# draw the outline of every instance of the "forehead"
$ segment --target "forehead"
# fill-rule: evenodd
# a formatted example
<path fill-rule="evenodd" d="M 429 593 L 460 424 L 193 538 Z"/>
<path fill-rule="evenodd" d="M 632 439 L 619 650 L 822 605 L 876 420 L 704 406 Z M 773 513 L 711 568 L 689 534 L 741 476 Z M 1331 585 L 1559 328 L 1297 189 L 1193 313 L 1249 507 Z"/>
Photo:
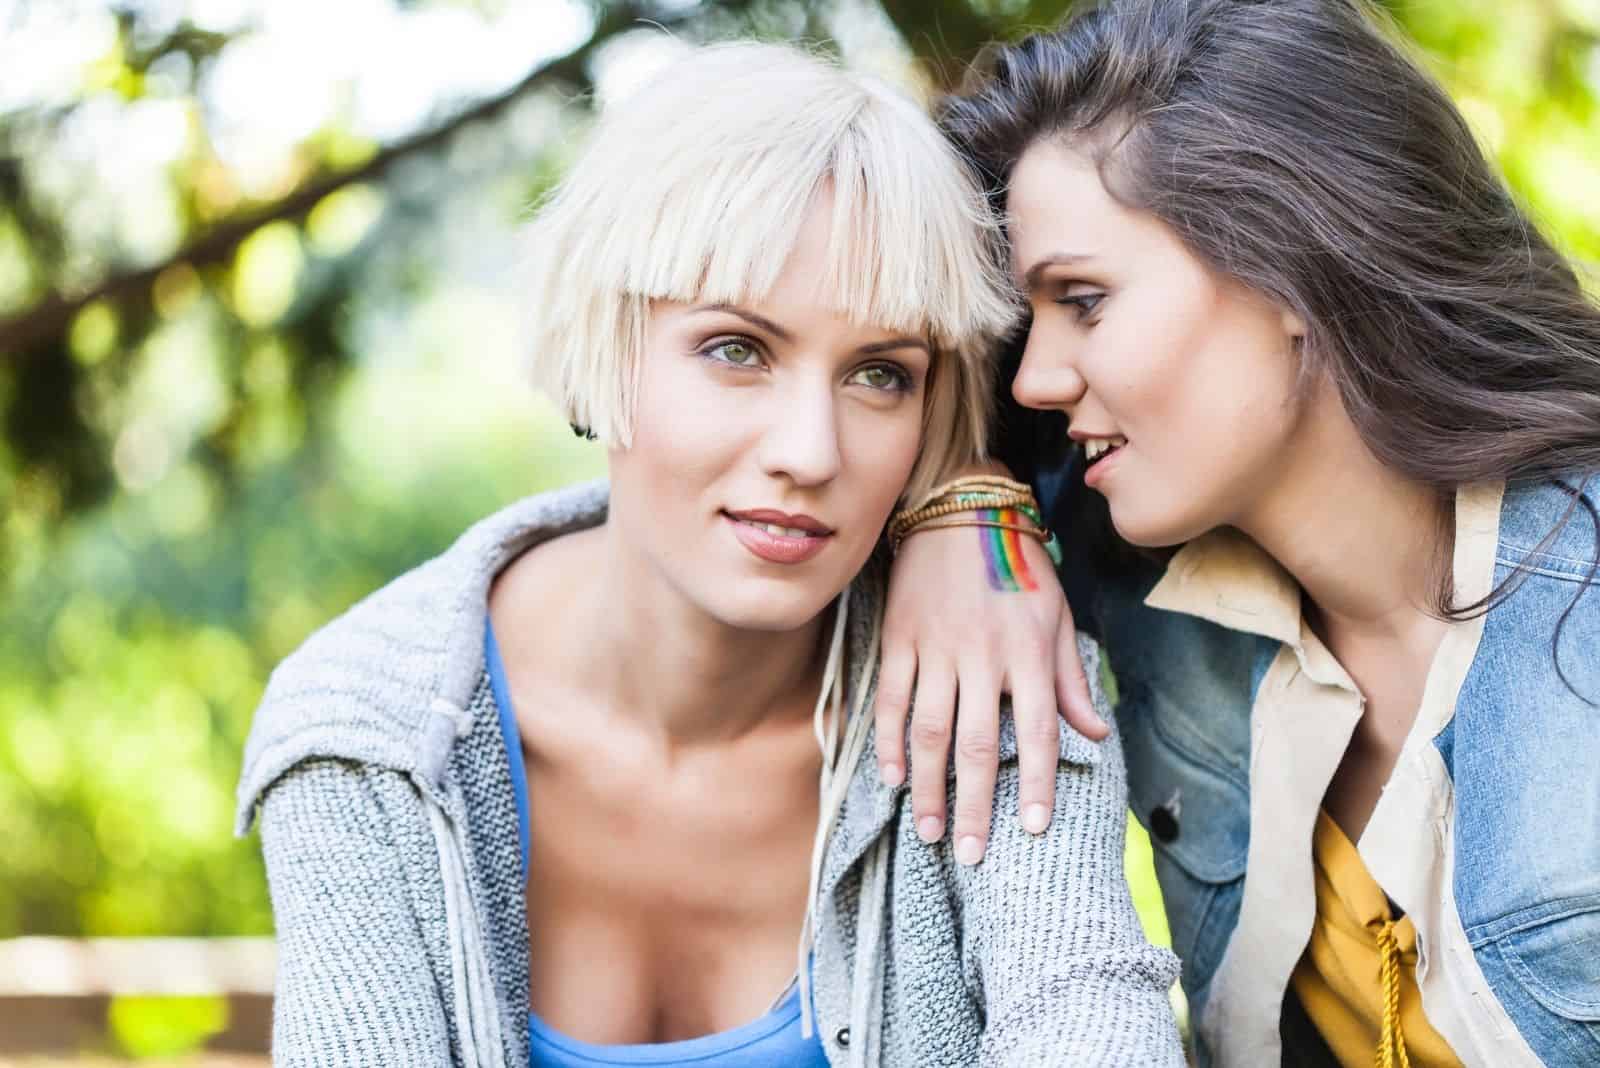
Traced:
<path fill-rule="evenodd" d="M 1139 246 L 1150 240 L 1150 221 L 1115 200 L 1106 189 L 1094 161 L 1085 153 L 1053 140 L 1037 142 L 1026 150 L 1012 171 L 1005 206 L 1014 269 L 1019 276 L 1047 256 L 1062 254 L 1106 254 Z"/>
<path fill-rule="evenodd" d="M 742 285 L 704 288 L 697 298 L 704 303 L 732 305 L 759 311 L 782 324 L 801 329 L 824 325 L 870 340 L 898 337 L 926 338 L 932 331 L 932 309 L 922 302 L 907 299 L 905 290 L 892 297 L 873 282 L 886 273 L 893 273 L 896 250 L 872 239 L 864 240 L 859 227 L 852 226 L 869 204 L 837 204 L 831 181 L 822 183 L 801 213 L 791 234 L 768 233 L 753 242 L 778 261 L 767 285 L 760 285 L 754 272 L 741 276 Z M 905 289 L 931 291 L 926 284 Z"/>

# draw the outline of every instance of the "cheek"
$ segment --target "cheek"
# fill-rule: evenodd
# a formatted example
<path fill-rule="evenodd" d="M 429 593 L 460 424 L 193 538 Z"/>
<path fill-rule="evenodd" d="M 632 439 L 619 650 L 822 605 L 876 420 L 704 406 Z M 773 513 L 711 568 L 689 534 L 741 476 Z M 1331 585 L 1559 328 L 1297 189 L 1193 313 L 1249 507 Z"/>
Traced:
<path fill-rule="evenodd" d="M 677 357 L 684 366 L 675 366 L 671 355 L 643 366 L 636 398 L 631 447 L 611 451 L 609 465 L 614 517 L 656 550 L 681 561 L 693 558 L 689 548 L 700 543 L 709 517 L 726 503 L 716 495 L 726 472 L 738 459 L 745 444 L 740 435 L 739 410 L 727 397 L 740 391 L 714 388 L 690 357 Z"/>
<path fill-rule="evenodd" d="M 1161 355 L 1150 360 L 1138 388 L 1139 414 L 1125 429 L 1137 445 L 1136 452 L 1149 466 L 1144 471 L 1178 511 L 1199 510 L 1189 517 L 1204 527 L 1233 512 L 1264 485 L 1288 446 L 1298 422 L 1294 364 L 1278 338 L 1247 323 L 1237 322 L 1191 333 L 1162 347 Z"/>
<path fill-rule="evenodd" d="M 750 420 L 748 391 L 719 387 L 692 356 L 665 355 L 647 360 L 641 372 L 634 415 L 633 453 L 650 457 L 652 466 L 680 481 L 689 481 L 699 472 L 721 468 L 727 455 L 741 447 L 741 427 Z"/>
<path fill-rule="evenodd" d="M 1195 386 L 1205 384 L 1187 353 L 1187 338 L 1158 317 L 1152 320 L 1141 316 L 1104 322 L 1090 334 L 1078 366 L 1090 393 L 1107 408 L 1119 430 L 1133 439 L 1153 443 L 1189 420 L 1188 410 L 1196 405 Z"/>
<path fill-rule="evenodd" d="M 1217 458 L 1231 458 L 1236 462 L 1251 462 L 1280 447 L 1296 423 L 1296 365 L 1283 337 L 1267 328 L 1253 315 L 1233 318 L 1199 340 L 1183 380 L 1188 396 L 1184 425 L 1199 438 L 1211 444 Z"/>
<path fill-rule="evenodd" d="M 1147 452 L 1158 451 L 1183 466 L 1212 465 L 1220 458 L 1257 439 L 1280 436 L 1292 416 L 1295 368 L 1281 338 L 1253 314 L 1238 315 L 1216 306 L 1193 309 L 1192 314 L 1151 315 L 1117 323 L 1116 331 L 1096 340 L 1097 356 L 1085 365 L 1085 374 L 1122 429 Z"/>
<path fill-rule="evenodd" d="M 845 491 L 865 509 L 870 508 L 874 516 L 881 511 L 884 521 L 904 491 L 920 452 L 922 412 L 918 400 L 907 399 L 894 411 L 861 410 L 847 414 L 841 421 L 841 453 L 846 462 L 842 470 Z"/>

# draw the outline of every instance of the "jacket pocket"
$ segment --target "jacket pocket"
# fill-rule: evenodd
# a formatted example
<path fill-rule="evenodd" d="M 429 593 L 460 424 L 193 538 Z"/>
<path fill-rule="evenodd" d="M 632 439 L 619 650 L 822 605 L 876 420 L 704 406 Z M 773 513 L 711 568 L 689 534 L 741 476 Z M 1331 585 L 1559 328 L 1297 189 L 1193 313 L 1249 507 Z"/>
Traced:
<path fill-rule="evenodd" d="M 1248 848 L 1249 824 L 1248 788 L 1229 771 L 1185 744 L 1172 718 L 1161 714 L 1159 699 L 1142 687 L 1126 694 L 1117 710 L 1129 775 L 1130 805 L 1149 835 L 1176 953 L 1183 962 L 1183 984 L 1192 1001 L 1205 987 L 1221 957 L 1236 920 Z"/>
<path fill-rule="evenodd" d="M 1500 933 L 1479 941 L 1475 949 L 1484 960 L 1486 976 L 1520 1032 L 1547 1066 L 1592 1066 L 1600 1062 L 1600 896 L 1590 895 L 1578 899 L 1542 904 L 1493 925 Z"/>

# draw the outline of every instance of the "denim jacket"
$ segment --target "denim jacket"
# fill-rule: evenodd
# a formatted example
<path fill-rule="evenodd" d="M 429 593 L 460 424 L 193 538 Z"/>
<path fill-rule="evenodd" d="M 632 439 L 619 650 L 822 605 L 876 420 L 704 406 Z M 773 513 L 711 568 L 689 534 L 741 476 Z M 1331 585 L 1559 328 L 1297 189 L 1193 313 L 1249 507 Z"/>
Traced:
<path fill-rule="evenodd" d="M 1524 568 L 1522 584 L 1482 618 L 1453 625 L 1436 659 L 1420 714 L 1359 847 L 1370 872 L 1418 927 L 1418 983 L 1429 1020 L 1467 1065 L 1600 1065 L 1600 589 L 1584 585 L 1595 568 L 1597 530 L 1583 507 L 1551 543 L 1545 540 L 1574 499 L 1552 481 L 1463 488 L 1457 497 L 1456 595 L 1468 603 Z M 1310 852 L 1311 823 L 1362 707 L 1359 692 L 1299 618 L 1299 588 L 1270 558 L 1235 532 L 1217 532 L 1187 546 L 1164 567 L 1156 563 L 1063 576 L 1082 625 L 1102 638 L 1119 686 L 1117 713 L 1128 765 L 1131 803 L 1149 834 L 1203 1064 L 1258 1065 L 1300 1062 L 1278 1030 L 1290 972 L 1304 949 L 1315 911 Z M 1055 518 L 1077 507 L 1082 483 L 1068 473 L 1040 486 Z M 1600 475 L 1562 480 L 1600 502 Z M 1282 686 L 1302 695 L 1285 705 Z M 1559 662 L 1551 648 L 1560 624 Z"/>

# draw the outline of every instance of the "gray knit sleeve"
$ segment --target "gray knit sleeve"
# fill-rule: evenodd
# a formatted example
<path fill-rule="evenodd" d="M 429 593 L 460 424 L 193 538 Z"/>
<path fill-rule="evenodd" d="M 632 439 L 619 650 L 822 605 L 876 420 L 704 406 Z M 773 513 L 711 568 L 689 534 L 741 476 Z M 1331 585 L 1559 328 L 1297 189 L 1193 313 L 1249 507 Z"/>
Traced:
<path fill-rule="evenodd" d="M 1169 994 L 1180 968 L 1176 956 L 1147 942 L 1131 899 L 1123 867 L 1127 812 L 1125 767 L 1117 734 L 1098 744 L 1098 763 L 1062 761 L 1058 768 L 1055 808 L 1049 830 L 1037 838 L 1023 830 L 1016 818 L 997 817 L 984 861 L 975 867 L 955 869 L 969 923 L 963 933 L 970 967 L 976 965 L 986 1007 L 981 1064 L 1019 1066 L 1183 1066 L 1184 1059 Z M 1014 760 L 1001 765 L 994 812 L 1015 813 L 1019 807 L 1020 776 Z M 1114 723 L 1098 683 L 1098 646 L 1080 637 L 1080 649 L 1099 713 Z"/>
<path fill-rule="evenodd" d="M 273 1062 L 280 1067 L 450 1065 L 447 1025 L 441 995 L 433 979 L 396 840 L 396 828 L 414 827 L 426 835 L 426 818 L 415 790 L 400 773 L 322 759 L 293 768 L 266 792 L 261 811 L 261 833 L 277 933 L 278 959 L 273 1035 Z"/>

